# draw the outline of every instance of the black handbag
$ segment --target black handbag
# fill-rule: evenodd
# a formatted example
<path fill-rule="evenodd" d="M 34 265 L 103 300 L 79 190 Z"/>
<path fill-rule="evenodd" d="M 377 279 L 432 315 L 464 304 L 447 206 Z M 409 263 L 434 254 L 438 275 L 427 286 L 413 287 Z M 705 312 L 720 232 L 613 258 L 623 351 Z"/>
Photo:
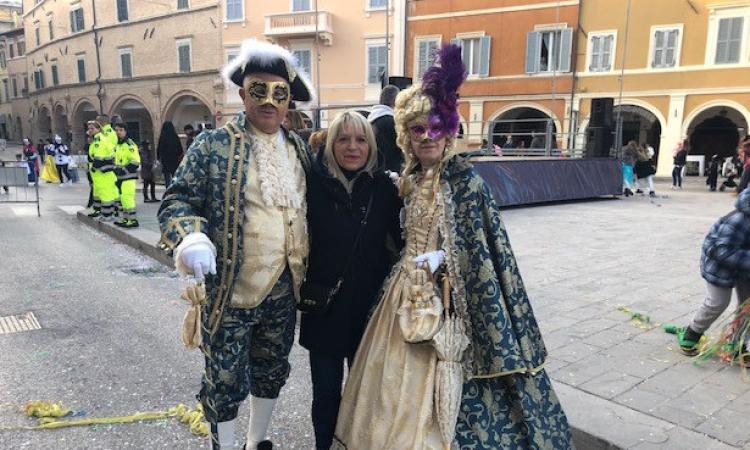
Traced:
<path fill-rule="evenodd" d="M 305 280 L 300 289 L 300 300 L 297 305 L 297 309 L 304 313 L 320 315 L 325 314 L 330 308 L 334 298 L 339 291 L 343 283 L 345 275 L 348 271 L 361 238 L 365 229 L 370 212 L 375 192 L 371 192 L 366 210 L 360 223 L 360 226 L 351 252 L 342 274 L 333 287 Z"/>

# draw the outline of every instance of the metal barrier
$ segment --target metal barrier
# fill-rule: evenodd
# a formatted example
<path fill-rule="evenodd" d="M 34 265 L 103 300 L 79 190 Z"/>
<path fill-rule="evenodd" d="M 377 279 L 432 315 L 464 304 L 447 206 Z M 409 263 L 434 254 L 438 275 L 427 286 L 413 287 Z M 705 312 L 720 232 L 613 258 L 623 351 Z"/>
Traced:
<path fill-rule="evenodd" d="M 36 181 L 32 182 L 29 181 L 29 174 L 30 168 L 26 161 L 0 161 L 0 204 L 7 203 L 17 204 L 21 203 L 30 204 L 36 204 L 37 211 L 37 215 L 40 216 L 39 196 L 38 185 L 38 177 L 34 177 Z"/>

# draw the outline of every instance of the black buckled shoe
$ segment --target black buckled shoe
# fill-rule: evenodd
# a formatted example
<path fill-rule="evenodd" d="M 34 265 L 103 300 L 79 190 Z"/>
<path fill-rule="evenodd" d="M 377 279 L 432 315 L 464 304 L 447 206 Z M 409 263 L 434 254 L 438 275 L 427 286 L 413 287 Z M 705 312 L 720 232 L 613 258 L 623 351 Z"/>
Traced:
<path fill-rule="evenodd" d="M 252 449 L 247 446 L 247 444 L 246 443 L 243 447 L 244 450 L 273 450 L 273 445 L 271 441 L 270 440 L 266 440 L 259 442 L 256 448 L 257 449 Z"/>

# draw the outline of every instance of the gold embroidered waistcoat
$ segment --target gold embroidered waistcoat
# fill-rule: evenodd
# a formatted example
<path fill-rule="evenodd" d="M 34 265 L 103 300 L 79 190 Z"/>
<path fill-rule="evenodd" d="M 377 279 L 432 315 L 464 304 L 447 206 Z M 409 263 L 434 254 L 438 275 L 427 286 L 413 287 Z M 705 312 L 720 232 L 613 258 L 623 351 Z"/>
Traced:
<path fill-rule="evenodd" d="M 306 225 L 306 189 L 304 169 L 296 156 L 295 148 L 289 141 L 285 141 L 287 153 L 295 177 L 287 182 L 296 183 L 296 189 L 302 200 L 301 208 L 270 206 L 263 200 L 257 155 L 251 154 L 245 190 L 243 263 L 232 295 L 231 306 L 239 308 L 256 308 L 268 296 L 284 269 L 288 266 L 292 274 L 295 299 L 299 300 L 299 290 L 305 274 L 309 246 Z M 273 139 L 256 130 L 252 132 L 260 139 Z"/>

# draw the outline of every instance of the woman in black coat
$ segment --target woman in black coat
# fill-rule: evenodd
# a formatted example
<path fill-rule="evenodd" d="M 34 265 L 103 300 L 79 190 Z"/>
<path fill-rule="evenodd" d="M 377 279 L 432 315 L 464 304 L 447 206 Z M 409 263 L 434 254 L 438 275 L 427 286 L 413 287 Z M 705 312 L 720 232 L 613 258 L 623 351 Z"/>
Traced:
<path fill-rule="evenodd" d="M 156 150 L 157 154 L 157 159 L 162 163 L 162 170 L 165 180 L 165 187 L 169 187 L 173 176 L 183 155 L 183 151 L 181 143 L 172 122 L 166 120 L 162 126 Z"/>
<path fill-rule="evenodd" d="M 320 151 L 312 171 L 307 176 L 307 213 L 310 236 L 310 252 L 306 282 L 333 288 L 343 273 L 343 282 L 329 309 L 323 314 L 303 313 L 301 321 L 300 344 L 309 350 L 313 390 L 312 418 L 315 432 L 317 449 L 329 449 L 332 442 L 340 402 L 345 360 L 350 367 L 366 325 L 368 316 L 394 260 L 394 251 L 402 247 L 399 215 L 401 204 L 395 185 L 378 167 L 377 148 L 372 130 L 364 117 L 355 112 L 346 112 L 335 119 L 329 130 L 325 148 Z M 353 248 L 365 213 L 367 218 L 359 243 L 353 253 Z M 366 212 L 372 196 L 369 213 Z"/>

